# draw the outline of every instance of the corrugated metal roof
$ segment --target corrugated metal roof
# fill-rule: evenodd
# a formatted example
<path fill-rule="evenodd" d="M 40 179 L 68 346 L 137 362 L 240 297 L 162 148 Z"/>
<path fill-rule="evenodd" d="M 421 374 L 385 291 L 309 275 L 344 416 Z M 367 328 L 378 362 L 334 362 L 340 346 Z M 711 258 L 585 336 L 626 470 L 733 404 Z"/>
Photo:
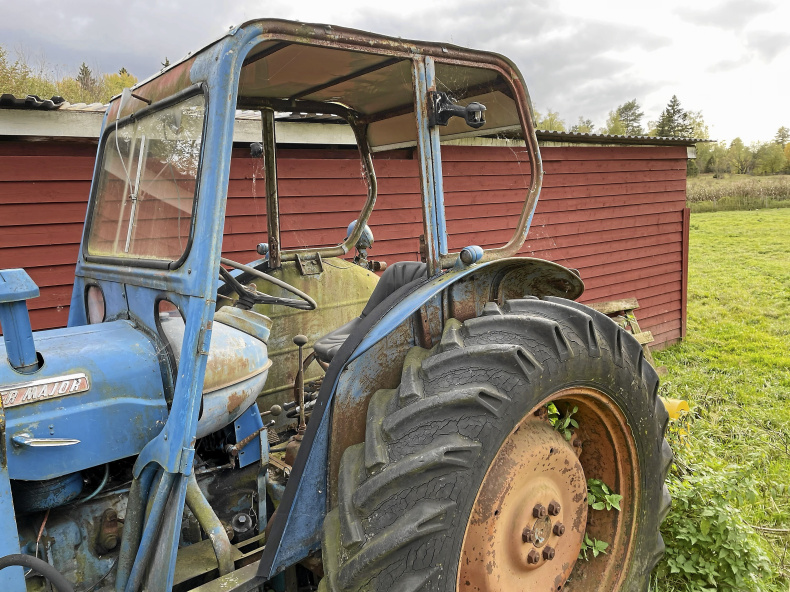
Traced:
<path fill-rule="evenodd" d="M 54 96 L 50 99 L 42 99 L 36 95 L 28 95 L 23 98 L 18 98 L 11 94 L 2 94 L 0 97 L 0 108 L 9 109 L 44 110 L 54 110 L 59 108 L 65 101 L 64 97 Z"/>
<path fill-rule="evenodd" d="M 690 145 L 703 142 L 712 142 L 713 140 L 698 138 L 670 137 L 635 135 L 623 135 L 584 133 L 547 130 L 537 130 L 538 139 L 544 141 L 583 143 L 630 144 L 670 145 Z"/>

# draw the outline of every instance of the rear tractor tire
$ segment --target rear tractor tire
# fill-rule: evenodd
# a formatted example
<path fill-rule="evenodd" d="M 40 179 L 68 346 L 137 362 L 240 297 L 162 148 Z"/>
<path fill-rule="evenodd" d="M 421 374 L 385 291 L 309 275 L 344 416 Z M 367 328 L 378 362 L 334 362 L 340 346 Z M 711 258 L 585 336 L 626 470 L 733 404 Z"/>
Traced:
<path fill-rule="evenodd" d="M 365 442 L 348 448 L 341 459 L 337 505 L 325 519 L 323 541 L 324 578 L 320 587 L 327 592 L 376 591 L 470 591 L 647 590 L 650 573 L 664 551 L 659 526 L 671 503 L 664 482 L 673 455 L 663 436 L 668 417 L 657 395 L 658 379 L 635 339 L 603 315 L 574 302 L 555 298 L 529 298 L 488 305 L 482 316 L 461 323 L 453 318 L 446 324 L 440 344 L 430 350 L 415 347 L 407 353 L 399 389 L 376 391 L 369 404 Z M 619 510 L 587 510 L 587 479 L 600 479 L 622 497 Z M 550 402 L 565 416 L 577 407 L 572 417 L 579 425 L 570 434 L 554 428 L 546 415 Z M 578 560 L 584 534 L 609 544 L 605 554 Z"/>

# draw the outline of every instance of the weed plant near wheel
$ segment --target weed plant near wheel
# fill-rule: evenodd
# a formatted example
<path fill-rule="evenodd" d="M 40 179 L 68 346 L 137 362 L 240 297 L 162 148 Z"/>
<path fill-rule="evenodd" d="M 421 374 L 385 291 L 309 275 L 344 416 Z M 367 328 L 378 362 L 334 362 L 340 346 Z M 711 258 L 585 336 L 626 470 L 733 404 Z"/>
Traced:
<path fill-rule="evenodd" d="M 668 483 L 673 496 L 672 511 L 661 528 L 668 548 L 663 561 L 654 572 L 654 589 L 658 592 L 686 592 L 690 590 L 715 590 L 719 592 L 788 592 L 790 581 L 790 349 L 788 340 L 790 325 L 790 209 L 772 210 L 692 214 L 689 251 L 688 330 L 683 342 L 655 353 L 658 364 L 667 366 L 668 376 L 662 383 L 662 395 L 688 400 L 692 410 L 685 423 L 672 423 L 668 435 L 677 459 Z"/>
<path fill-rule="evenodd" d="M 647 590 L 650 573 L 664 551 L 658 528 L 671 503 L 663 483 L 673 455 L 663 437 L 668 416 L 657 396 L 658 380 L 636 341 L 606 317 L 570 300 L 525 298 L 487 306 L 483 316 L 463 322 L 448 320 L 440 344 L 430 350 L 414 347 L 406 356 L 399 389 L 377 391 L 369 403 L 366 442 L 347 448 L 341 461 L 337 505 L 326 518 L 323 537 L 324 591 L 511 590 Z M 620 511 L 588 511 L 587 481 L 590 477 L 606 483 L 621 496 Z M 608 543 L 606 551 L 587 561 L 576 561 L 587 535 Z M 550 421 L 549 408 L 556 409 L 559 418 Z"/>

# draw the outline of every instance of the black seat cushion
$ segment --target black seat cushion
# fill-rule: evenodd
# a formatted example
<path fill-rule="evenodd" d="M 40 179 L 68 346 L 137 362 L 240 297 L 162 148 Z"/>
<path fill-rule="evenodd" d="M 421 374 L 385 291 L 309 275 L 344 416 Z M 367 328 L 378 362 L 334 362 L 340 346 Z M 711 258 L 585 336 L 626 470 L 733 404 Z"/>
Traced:
<path fill-rule="evenodd" d="M 347 323 L 320 338 L 314 343 L 313 348 L 317 358 L 322 361 L 328 363 L 334 358 L 334 356 L 356 326 L 362 321 L 362 317 L 356 317 Z"/>
<path fill-rule="evenodd" d="M 314 343 L 313 348 L 317 358 L 325 363 L 329 363 L 358 323 L 390 295 L 403 286 L 421 277 L 427 277 L 427 264 L 418 262 L 399 262 L 390 266 L 385 270 L 370 297 L 360 316 L 354 319 L 320 338 Z"/>

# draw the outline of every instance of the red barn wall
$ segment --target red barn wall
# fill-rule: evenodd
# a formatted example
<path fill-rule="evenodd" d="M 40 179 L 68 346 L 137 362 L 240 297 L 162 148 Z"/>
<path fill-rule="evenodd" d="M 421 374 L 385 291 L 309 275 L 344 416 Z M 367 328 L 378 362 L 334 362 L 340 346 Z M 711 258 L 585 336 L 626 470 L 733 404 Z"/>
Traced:
<path fill-rule="evenodd" d="M 657 344 L 668 344 L 681 338 L 684 316 L 684 246 L 686 147 L 543 147 L 545 176 L 540 201 L 522 254 L 549 259 L 579 270 L 587 288 L 580 301 L 591 302 L 629 297 L 638 297 L 641 307 L 636 313 L 643 330 L 652 330 Z M 73 277 L 96 150 L 94 143 L 2 142 L 0 146 L 0 268 L 24 267 L 41 289 L 41 297 L 28 301 L 33 327 L 39 329 L 66 325 Z M 443 148 L 445 196 L 451 250 L 474 244 L 486 247 L 502 245 L 510 238 L 521 208 L 529 178 L 524 155 L 509 148 L 450 146 Z M 286 247 L 336 244 L 344 237 L 347 224 L 356 217 L 366 194 L 355 150 L 282 149 L 279 162 L 282 240 Z M 417 164 L 410 149 L 377 156 L 379 196 L 370 224 L 377 240 L 369 256 L 389 262 L 418 259 L 418 238 L 422 230 Z M 261 161 L 250 159 L 247 150 L 237 149 L 232 163 L 223 250 L 229 258 L 245 261 L 257 258 L 254 246 L 265 240 L 266 220 Z"/>

